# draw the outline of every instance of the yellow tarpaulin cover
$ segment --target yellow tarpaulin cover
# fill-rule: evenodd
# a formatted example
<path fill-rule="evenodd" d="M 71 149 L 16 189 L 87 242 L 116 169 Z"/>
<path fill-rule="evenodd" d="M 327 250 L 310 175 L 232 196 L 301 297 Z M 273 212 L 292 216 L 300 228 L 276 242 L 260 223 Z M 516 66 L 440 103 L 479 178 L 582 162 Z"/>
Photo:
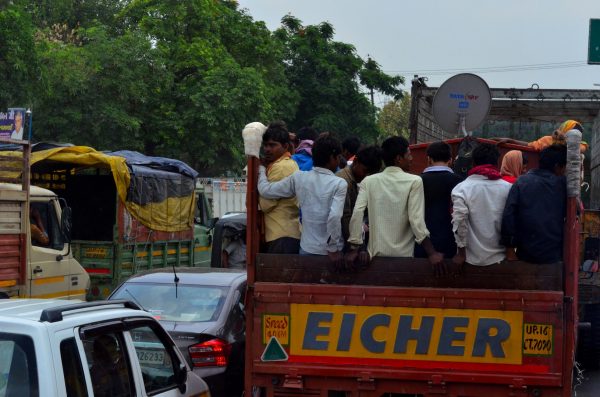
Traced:
<path fill-rule="evenodd" d="M 194 193 L 184 197 L 170 197 L 159 203 L 149 203 L 144 206 L 127 200 L 127 194 L 131 179 L 128 166 L 124 157 L 108 155 L 86 146 L 73 146 L 69 147 L 62 147 L 33 152 L 31 156 L 31 165 L 48 160 L 81 166 L 96 167 L 110 167 L 119 197 L 131 215 L 147 227 L 156 230 L 170 232 L 183 231 L 193 226 L 193 221 L 195 205 L 195 197 Z"/>

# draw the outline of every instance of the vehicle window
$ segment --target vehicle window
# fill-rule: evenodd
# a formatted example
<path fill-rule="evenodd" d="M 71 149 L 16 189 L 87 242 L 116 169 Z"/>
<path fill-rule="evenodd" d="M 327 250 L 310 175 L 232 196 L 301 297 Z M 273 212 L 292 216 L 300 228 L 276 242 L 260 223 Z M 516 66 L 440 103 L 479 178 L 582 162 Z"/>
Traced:
<path fill-rule="evenodd" d="M 172 358 L 172 351 L 168 349 L 153 330 L 147 326 L 140 326 L 130 330 L 131 335 L 142 373 L 145 389 L 147 393 L 151 393 L 168 388 L 176 387 L 175 374 L 175 367 Z"/>
<path fill-rule="evenodd" d="M 141 283 L 126 283 L 112 295 L 110 299 L 123 299 L 130 300 L 140 305 L 147 311 L 154 315 L 156 319 L 165 321 L 188 322 L 199 322 L 216 321 L 220 314 L 230 287 L 210 286 L 178 285 L 176 290 L 175 283 L 165 284 Z"/>
<path fill-rule="evenodd" d="M 114 332 L 108 332 L 96 336 L 87 338 L 83 341 L 95 397 L 125 397 L 135 395 L 132 378 L 131 367 L 127 359 L 127 355 L 124 341 L 122 335 Z"/>
<path fill-rule="evenodd" d="M 43 247 L 51 248 L 57 250 L 62 250 L 64 247 L 64 243 L 60 229 L 60 225 L 58 219 L 55 208 L 51 203 L 43 202 L 32 202 L 30 205 L 30 223 L 31 241 L 33 245 Z"/>
<path fill-rule="evenodd" d="M 74 338 L 70 338 L 62 341 L 60 345 L 61 358 L 66 391 L 67 397 L 87 397 L 88 395 L 82 365 L 80 358 L 78 349 Z"/>
<path fill-rule="evenodd" d="M 33 340 L 27 336 L 8 333 L 0 333 L 0 397 L 37 397 L 39 393 L 37 370 L 37 364 L 34 347 Z"/>

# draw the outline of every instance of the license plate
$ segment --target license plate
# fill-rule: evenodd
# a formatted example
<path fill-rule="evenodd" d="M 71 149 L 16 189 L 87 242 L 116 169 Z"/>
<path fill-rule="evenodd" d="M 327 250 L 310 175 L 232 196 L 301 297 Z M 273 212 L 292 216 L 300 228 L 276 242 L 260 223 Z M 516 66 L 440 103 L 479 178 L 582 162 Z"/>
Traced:
<path fill-rule="evenodd" d="M 138 359 L 140 364 L 163 365 L 164 363 L 164 351 L 136 349 Z"/>

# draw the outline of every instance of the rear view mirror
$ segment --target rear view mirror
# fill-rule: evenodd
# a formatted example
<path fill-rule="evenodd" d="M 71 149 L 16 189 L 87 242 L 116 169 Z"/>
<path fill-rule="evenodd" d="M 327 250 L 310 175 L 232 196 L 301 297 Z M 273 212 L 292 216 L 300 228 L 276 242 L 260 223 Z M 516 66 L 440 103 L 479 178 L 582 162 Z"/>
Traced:
<path fill-rule="evenodd" d="M 216 224 L 219 219 L 220 218 L 212 218 L 207 221 L 207 225 L 206 225 L 209 229 L 213 229 L 214 228 Z"/>
<path fill-rule="evenodd" d="M 71 243 L 72 223 L 72 212 L 70 207 L 66 206 L 62 209 L 61 222 L 61 233 L 66 243 Z"/>

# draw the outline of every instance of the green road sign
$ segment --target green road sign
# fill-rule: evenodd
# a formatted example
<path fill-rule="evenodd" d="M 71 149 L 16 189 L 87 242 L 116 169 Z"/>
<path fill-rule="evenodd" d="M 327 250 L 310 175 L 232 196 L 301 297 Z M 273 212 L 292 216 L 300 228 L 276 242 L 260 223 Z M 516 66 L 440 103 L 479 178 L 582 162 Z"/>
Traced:
<path fill-rule="evenodd" d="M 267 345 L 261 357 L 261 361 L 265 362 L 270 361 L 288 361 L 288 355 L 279 342 L 276 337 L 272 336 Z"/>
<path fill-rule="evenodd" d="M 588 60 L 588 64 L 600 64 L 600 19 L 590 19 L 589 40 Z"/>

